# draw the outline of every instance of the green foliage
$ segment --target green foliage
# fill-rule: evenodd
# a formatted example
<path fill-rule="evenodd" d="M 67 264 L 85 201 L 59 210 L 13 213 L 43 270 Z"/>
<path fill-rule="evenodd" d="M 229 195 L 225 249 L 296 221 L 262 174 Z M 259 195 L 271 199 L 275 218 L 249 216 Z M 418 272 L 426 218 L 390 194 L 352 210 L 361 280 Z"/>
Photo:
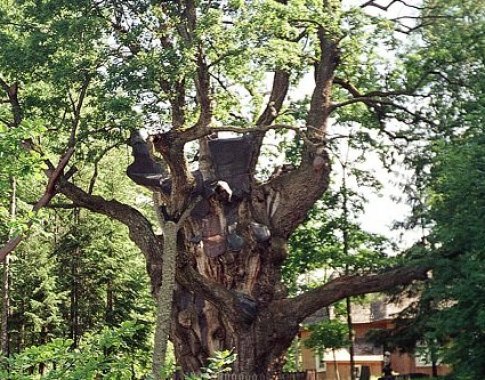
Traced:
<path fill-rule="evenodd" d="M 12 110 L 3 91 L 0 103 L 0 233 L 3 240 L 9 232 L 25 229 L 25 220 L 33 218 L 29 205 L 36 202 L 46 182 L 41 180 L 45 157 L 55 162 L 65 148 L 73 130 L 76 134 L 76 153 L 72 161 L 79 169 L 73 181 L 95 194 L 145 207 L 147 199 L 131 190 L 124 175 L 128 153 L 121 150 L 131 129 L 143 127 L 166 130 L 172 122 L 170 112 L 180 84 L 184 84 L 185 127 L 192 125 L 199 115 L 200 100 L 195 94 L 198 54 L 202 52 L 211 77 L 214 125 L 254 126 L 267 90 L 267 74 L 277 68 L 291 72 L 291 92 L 313 68 L 320 55 L 317 37 L 319 27 L 340 43 L 341 62 L 335 75 L 352 83 L 360 92 L 417 90 L 416 102 L 400 95 L 391 97 L 396 107 L 355 104 L 335 110 L 331 120 L 345 131 L 351 130 L 350 145 L 364 154 L 369 147 L 376 148 L 387 161 L 393 160 L 387 139 L 382 139 L 384 127 L 420 143 L 420 175 L 428 175 L 423 167 L 433 160 L 434 170 L 421 187 L 432 209 L 427 216 L 422 206 L 414 218 L 434 226 L 432 240 L 436 261 L 435 284 L 425 293 L 440 311 L 433 320 L 437 327 L 429 339 L 437 339 L 436 331 L 452 339 L 450 360 L 461 368 L 478 367 L 483 327 L 483 235 L 483 72 L 483 6 L 480 1 L 423 1 L 424 24 L 417 26 L 420 36 L 405 43 L 392 32 L 394 25 L 385 17 L 371 16 L 357 5 L 340 9 L 337 1 L 329 1 L 326 10 L 318 0 L 266 1 L 196 1 L 197 25 L 188 23 L 179 1 L 107 1 L 30 0 L 12 1 L 0 0 L 0 76 L 10 84 L 18 83 L 23 120 L 18 127 L 11 128 Z M 18 249 L 12 263 L 11 351 L 23 349 L 30 341 L 39 342 L 71 335 L 74 346 L 84 333 L 135 319 L 145 326 L 128 337 L 131 347 L 144 347 L 149 335 L 147 312 L 151 309 L 141 255 L 116 223 L 78 211 L 60 210 L 37 214 L 32 239 Z M 302 274 L 322 266 L 352 273 L 372 272 L 390 263 L 384 256 L 385 242 L 381 237 L 362 231 L 355 217 L 363 208 L 358 195 L 346 189 L 333 189 L 312 211 L 307 223 L 292 236 L 290 255 L 282 272 L 293 293 L 300 291 L 296 279 Z M 305 125 L 310 98 L 286 102 L 276 122 Z M 7 221 L 9 182 L 13 175 L 21 181 L 19 216 L 16 222 Z M 299 164 L 302 143 L 298 136 L 293 144 L 283 141 L 289 161 Z M 405 108 L 427 109 L 423 115 L 434 122 L 432 130 L 419 128 L 423 122 Z M 338 103 L 349 99 L 349 92 L 334 85 L 331 102 Z M 40 144 L 42 151 L 25 150 L 21 143 L 30 140 Z M 365 183 L 370 177 L 353 167 L 354 176 Z M 224 356 L 213 366 L 213 374 L 226 366 Z M 350 199 L 347 215 L 342 214 L 343 194 Z M 55 339 L 51 351 L 61 353 L 65 346 Z M 429 253 L 424 248 L 413 250 L 417 256 Z M 91 363 L 107 371 L 101 360 Z M 462 335 L 455 335 L 465 323 L 467 327 Z M 329 138 L 328 149 L 338 146 Z M 394 119 L 390 127 L 382 119 Z M 423 141 L 435 139 L 431 147 Z M 60 208 L 65 200 L 57 197 Z"/>
<path fill-rule="evenodd" d="M 187 374 L 185 378 L 191 380 L 217 379 L 219 374 L 226 372 L 230 372 L 232 370 L 231 365 L 236 361 L 236 355 L 233 351 L 229 350 L 225 350 L 221 351 L 217 351 L 207 360 L 209 361 L 208 365 L 202 368 L 200 374 Z"/>
<path fill-rule="evenodd" d="M 484 177 L 485 163 L 483 159 L 485 150 L 485 135 L 474 130 L 473 136 L 457 138 L 447 144 L 435 144 L 430 176 L 427 178 L 428 208 L 424 216 L 433 223 L 428 237 L 429 245 L 415 247 L 414 253 L 427 254 L 434 265 L 432 279 L 425 287 L 419 287 L 413 291 L 420 296 L 419 301 L 410 306 L 396 321 L 396 330 L 390 333 L 381 332 L 374 336 L 378 341 L 426 356 L 431 361 L 440 361 L 450 364 L 454 370 L 452 378 L 463 380 L 479 378 L 485 371 L 483 359 L 485 353 L 482 342 L 485 337 L 483 333 L 485 300 L 483 293 L 485 282 L 483 274 L 485 255 L 483 238 L 485 229 Z"/>
<path fill-rule="evenodd" d="M 284 280 L 293 292 L 303 290 L 305 286 L 297 283 L 298 277 L 315 269 L 329 268 L 335 271 L 347 269 L 351 273 L 362 273 L 380 269 L 393 262 L 385 254 L 388 244 L 387 240 L 382 236 L 370 233 L 362 229 L 357 221 L 357 217 L 363 210 L 363 205 L 365 201 L 360 194 L 348 188 L 346 189 L 329 190 L 310 212 L 307 221 L 297 229 L 290 239 L 290 254 L 283 267 Z M 346 192 L 348 211 L 347 215 L 343 212 L 344 190 Z M 344 245 L 344 228 L 347 241 Z M 359 172 L 354 172 L 359 176 Z"/>
<path fill-rule="evenodd" d="M 446 339 L 450 342 L 444 355 L 444 360 L 454 365 L 457 379 L 472 379 L 484 373 L 485 367 L 483 359 L 485 352 L 483 345 L 485 320 L 483 311 L 485 307 L 485 298 L 483 292 L 485 284 L 484 270 L 485 254 L 483 237 L 485 232 L 485 183 L 483 173 L 485 169 L 484 153 L 485 149 L 485 135 L 481 134 L 444 148 L 438 152 L 433 174 L 434 178 L 431 187 L 433 191 L 430 215 L 436 224 L 431 237 L 435 247 L 436 266 L 433 272 L 433 281 L 425 296 L 433 299 L 436 307 L 429 323 L 435 325 L 435 334 L 442 339 Z"/>
<path fill-rule="evenodd" d="M 429 82 L 431 98 L 436 114 L 436 124 L 431 133 L 432 141 L 408 156 L 408 161 L 415 171 L 415 184 L 409 187 L 414 213 L 410 224 L 430 231 L 426 239 L 412 250 L 411 255 L 421 257 L 428 255 L 434 266 L 432 279 L 426 287 L 418 289 L 421 295 L 420 301 L 403 317 L 396 343 L 408 349 L 413 349 L 418 341 L 427 343 L 430 354 L 453 366 L 453 378 L 463 380 L 480 378 L 485 374 L 483 340 L 483 310 L 485 306 L 483 291 L 485 284 L 483 276 L 485 216 L 484 189 L 483 173 L 485 169 L 484 111 L 483 80 L 484 57 L 483 53 L 484 9 L 478 1 L 451 2 L 436 4 L 427 11 L 427 16 L 446 15 L 440 22 L 432 24 L 423 30 L 423 47 L 408 55 L 406 69 L 409 75 L 417 77 L 424 72 L 433 73 L 425 79 Z"/>
<path fill-rule="evenodd" d="M 46 214 L 42 222 L 48 225 L 34 226 L 30 239 L 17 250 L 11 261 L 11 285 L 10 296 L 12 309 L 9 321 L 11 353 L 25 348 L 26 342 L 35 342 L 44 343 L 58 337 L 70 336 L 76 344 L 79 338 L 86 332 L 98 331 L 104 326 L 116 326 L 127 320 L 136 320 L 139 326 L 130 345 L 146 349 L 151 330 L 151 313 L 153 305 L 148 289 L 148 280 L 145 274 L 144 262 L 136 249 L 127 238 L 125 231 L 118 225 L 104 218 L 81 219 L 70 211 L 59 211 L 53 214 Z"/>
<path fill-rule="evenodd" d="M 10 353 L 19 353 L 31 345 L 42 345 L 57 339 L 65 340 L 68 336 L 73 341 L 72 345 L 77 346 L 82 336 L 101 331 L 103 327 L 115 327 L 126 321 L 137 321 L 137 331 L 124 339 L 130 346 L 146 353 L 151 342 L 153 300 L 150 295 L 143 257 L 129 238 L 124 226 L 101 216 L 86 217 L 85 211 L 69 207 L 65 208 L 66 201 L 59 197 L 53 201 L 54 209 L 45 209 L 37 215 L 29 232 L 29 239 L 19 246 L 11 256 L 10 268 L 11 284 L 10 288 L 9 347 Z M 97 192 L 110 196 L 116 195 L 120 199 L 140 197 L 131 187 L 124 185 L 127 181 L 122 173 L 114 172 L 107 176 L 102 172 L 95 176 Z M 29 203 L 36 202 L 44 186 L 37 178 L 30 178 L 19 183 L 17 191 L 17 212 L 19 216 L 32 218 Z M 113 150 L 97 162 L 98 169 L 117 164 L 123 165 L 127 157 L 121 152 Z M 79 170 L 78 184 L 92 182 L 93 165 L 88 160 Z M 10 222 L 7 226 L 16 226 Z"/>
<path fill-rule="evenodd" d="M 313 349 L 318 353 L 322 353 L 326 349 L 337 349 L 347 347 L 350 343 L 349 341 L 348 328 L 347 324 L 336 319 L 331 320 L 327 320 L 314 324 L 309 327 L 311 334 L 309 338 L 305 342 L 305 346 Z"/>
<path fill-rule="evenodd" d="M 123 322 L 119 328 L 105 328 L 98 334 L 87 334 L 82 340 L 78 348 L 72 349 L 73 340 L 66 339 L 56 339 L 45 345 L 31 347 L 9 358 L 3 358 L 0 377 L 15 380 L 40 379 L 66 380 L 83 379 L 111 379 L 124 380 L 146 378 L 148 371 L 147 367 L 148 359 L 146 353 L 130 346 L 130 342 L 141 327 L 132 322 Z M 39 374 L 41 367 L 43 374 Z"/>
<path fill-rule="evenodd" d="M 292 345 L 288 349 L 285 354 L 285 360 L 283 368 L 283 372 L 297 372 L 301 370 L 300 365 L 300 350 L 301 340 L 298 338 L 294 338 Z"/>

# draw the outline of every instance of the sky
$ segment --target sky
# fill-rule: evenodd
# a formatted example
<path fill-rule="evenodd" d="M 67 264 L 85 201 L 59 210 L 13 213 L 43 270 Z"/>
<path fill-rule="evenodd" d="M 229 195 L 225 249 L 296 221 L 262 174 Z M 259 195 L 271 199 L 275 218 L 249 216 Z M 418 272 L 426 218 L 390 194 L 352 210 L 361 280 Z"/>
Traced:
<path fill-rule="evenodd" d="M 375 156 L 369 155 L 367 164 L 369 169 L 373 170 L 383 185 L 382 190 L 377 194 L 370 192 L 367 193 L 368 203 L 365 208 L 365 212 L 360 219 L 363 228 L 371 232 L 382 234 L 391 238 L 394 242 L 398 243 L 399 248 L 404 249 L 409 247 L 421 237 L 418 231 L 401 231 L 391 229 L 395 221 L 402 221 L 411 214 L 411 209 L 409 205 L 405 204 L 404 200 L 396 201 L 396 198 L 403 198 L 403 186 L 398 184 L 409 179 L 411 174 L 405 170 L 403 165 L 396 165 L 394 173 L 389 173 L 383 166 L 379 159 Z M 372 7 L 368 10 L 373 14 L 380 15 L 386 14 L 390 18 L 416 15 L 417 10 L 407 7 L 403 2 L 397 1 L 388 9 L 387 13 L 377 8 Z M 422 4 L 422 0 L 407 0 L 407 4 L 414 6 L 418 6 Z M 375 3 L 382 5 L 390 4 L 391 0 L 376 0 Z M 404 41 L 408 35 L 401 34 L 400 36 Z"/>
<path fill-rule="evenodd" d="M 394 172 L 389 172 L 383 165 L 377 155 L 370 152 L 366 154 L 366 162 L 359 167 L 372 172 L 382 185 L 382 189 L 378 193 L 365 188 L 358 189 L 368 201 L 365 206 L 365 211 L 358 219 L 363 229 L 369 232 L 383 235 L 391 239 L 401 249 L 407 249 L 420 238 L 420 232 L 414 231 L 394 230 L 393 225 L 397 222 L 402 222 L 411 214 L 411 208 L 402 200 L 398 201 L 399 198 L 403 198 L 403 187 L 402 183 L 409 179 L 411 174 L 405 170 L 403 165 L 396 165 Z M 389 18 L 416 15 L 416 10 L 405 6 L 402 2 L 397 1 L 388 9 L 387 13 L 375 7 L 368 8 L 368 12 L 374 15 L 385 15 Z M 295 99 L 309 95 L 314 87 L 314 80 L 313 73 L 308 73 L 291 96 Z M 333 165 L 333 178 L 339 178 L 341 170 L 338 165 Z M 417 6 L 421 4 L 421 0 L 408 0 L 407 4 Z M 389 4 L 392 0 L 376 0 L 375 4 L 384 5 Z M 336 133 L 335 126 L 330 126 L 330 133 Z M 348 4 L 355 5 L 355 1 L 348 0 Z M 388 51 L 383 50 L 383 56 L 389 55 Z M 406 35 L 399 36 L 405 40 Z"/>

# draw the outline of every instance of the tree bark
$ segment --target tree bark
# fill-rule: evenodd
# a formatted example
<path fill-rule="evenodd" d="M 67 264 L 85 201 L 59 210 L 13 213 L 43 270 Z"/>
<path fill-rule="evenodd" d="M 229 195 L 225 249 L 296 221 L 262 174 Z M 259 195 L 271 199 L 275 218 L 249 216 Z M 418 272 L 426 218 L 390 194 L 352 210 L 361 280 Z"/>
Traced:
<path fill-rule="evenodd" d="M 8 323 L 9 319 L 10 299 L 9 285 L 10 279 L 10 257 L 8 254 L 3 261 L 2 291 L 2 306 L 1 329 L 1 334 L 0 338 L 1 348 L 0 347 L 1 353 L 5 356 L 9 356 L 9 344 Z"/>
<path fill-rule="evenodd" d="M 335 348 L 332 348 L 333 360 L 334 368 L 336 376 L 336 380 L 340 380 L 340 371 L 339 371 Z"/>
<path fill-rule="evenodd" d="M 73 347 L 77 347 L 79 342 L 80 337 L 79 314 L 79 293 L 78 295 L 79 281 L 78 269 L 79 263 L 79 256 L 80 252 L 79 248 L 76 248 L 71 259 L 71 266 L 70 271 L 71 273 L 70 305 L 70 336 L 73 341 Z"/>
<path fill-rule="evenodd" d="M 171 323 L 171 317 L 173 296 L 175 285 L 177 250 L 177 235 L 178 227 L 175 222 L 168 221 L 163 225 L 164 239 L 164 264 L 162 270 L 162 283 L 158 291 L 155 295 L 156 303 L 156 319 L 153 356 L 152 371 L 154 380 L 162 380 L 162 370 L 165 360 L 168 339 Z"/>
<path fill-rule="evenodd" d="M 178 362 L 184 370 L 189 372 L 198 371 L 214 351 L 235 348 L 238 356 L 233 369 L 240 373 L 263 373 L 276 369 L 280 358 L 288 348 L 298 331 L 299 322 L 319 309 L 349 296 L 380 291 L 399 284 L 406 284 L 417 278 L 425 278 L 426 268 L 398 268 L 386 273 L 363 276 L 342 276 L 320 287 L 295 298 L 287 298 L 284 286 L 281 282 L 280 266 L 286 255 L 286 240 L 275 234 L 265 242 L 257 241 L 251 228 L 251 222 L 256 215 L 251 212 L 256 208 L 248 201 L 243 201 L 238 206 L 237 233 L 245 240 L 245 246 L 239 251 L 224 250 L 216 257 L 210 257 L 204 249 L 204 239 L 201 243 L 193 237 L 203 236 L 208 223 L 192 218 L 185 224 L 182 247 L 178 251 L 186 255 L 187 265 L 198 272 L 207 283 L 221 285 L 236 297 L 224 297 L 212 302 L 198 289 L 179 286 L 175 294 L 171 337 L 173 341 Z M 211 206 L 211 212 L 205 218 L 227 227 L 227 219 L 223 211 L 225 205 L 215 201 Z M 216 231 L 225 230 L 219 226 Z"/>
<path fill-rule="evenodd" d="M 105 319 L 105 324 L 109 326 L 113 326 L 115 321 L 114 320 L 114 289 L 113 282 L 112 278 L 109 278 L 106 285 L 106 298 Z"/>
<path fill-rule="evenodd" d="M 437 362 L 436 360 L 432 360 L 432 376 L 430 377 L 437 378 L 438 376 L 438 369 Z"/>

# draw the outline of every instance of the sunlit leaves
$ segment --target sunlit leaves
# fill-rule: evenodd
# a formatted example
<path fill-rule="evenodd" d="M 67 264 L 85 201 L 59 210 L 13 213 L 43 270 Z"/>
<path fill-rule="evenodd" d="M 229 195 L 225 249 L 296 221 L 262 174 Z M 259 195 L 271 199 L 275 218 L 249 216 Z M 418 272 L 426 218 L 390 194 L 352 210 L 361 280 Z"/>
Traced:
<path fill-rule="evenodd" d="M 348 325 L 336 319 L 333 320 L 325 320 L 310 326 L 311 335 L 305 342 L 305 346 L 313 349 L 318 353 L 323 355 L 324 349 L 337 349 L 346 347 L 349 345 L 348 334 Z"/>
<path fill-rule="evenodd" d="M 434 325 L 438 339 L 449 341 L 444 352 L 444 360 L 454 365 L 457 378 L 462 379 L 474 378 L 483 372 L 483 345 L 479 342 L 483 341 L 483 308 L 485 304 L 483 293 L 485 282 L 483 262 L 485 257 L 483 247 L 485 211 L 485 185 L 483 173 L 485 169 L 484 153 L 485 149 L 483 133 L 472 138 L 456 141 L 451 145 L 442 145 L 438 147 L 430 184 L 431 195 L 430 204 L 431 209 L 429 214 L 434 224 L 430 238 L 433 245 L 436 267 L 434 271 L 433 280 L 425 295 L 438 306 L 427 317 L 429 325 Z"/>
<path fill-rule="evenodd" d="M 124 322 L 120 327 L 112 329 L 106 328 L 98 334 L 91 334 L 86 336 L 78 349 L 72 349 L 72 339 L 56 339 L 46 345 L 34 346 L 6 360 L 0 368 L 0 376 L 14 380 L 33 379 L 72 380 L 77 379 L 93 379 L 97 378 L 127 380 L 135 377 L 140 378 L 147 374 L 146 359 L 143 354 L 130 346 L 130 341 L 141 327 L 132 322 Z M 32 368 L 38 367 L 42 363 L 45 367 L 45 375 L 32 375 Z"/>
<path fill-rule="evenodd" d="M 326 195 L 312 210 L 306 223 L 299 227 L 290 239 L 290 255 L 283 268 L 284 278 L 292 291 L 299 291 L 302 285 L 298 283 L 299 276 L 316 274 L 320 270 L 328 270 L 332 273 L 343 273 L 346 267 L 350 273 L 361 273 L 380 269 L 391 264 L 392 260 L 386 257 L 387 240 L 381 236 L 367 232 L 360 227 L 355 217 L 363 211 L 363 199 L 357 194 L 346 189 L 349 200 L 347 204 L 348 214 L 343 213 L 343 190 L 340 189 Z"/>

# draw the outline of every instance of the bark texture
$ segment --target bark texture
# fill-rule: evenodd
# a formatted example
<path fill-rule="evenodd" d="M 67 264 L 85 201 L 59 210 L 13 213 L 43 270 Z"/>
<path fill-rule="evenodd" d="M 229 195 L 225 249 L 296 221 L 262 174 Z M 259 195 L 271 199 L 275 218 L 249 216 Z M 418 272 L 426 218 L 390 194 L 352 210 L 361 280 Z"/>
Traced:
<path fill-rule="evenodd" d="M 158 380 L 162 379 L 162 370 L 165 359 L 167 347 L 167 342 L 171 325 L 170 321 L 172 308 L 173 292 L 175 285 L 175 276 L 177 252 L 177 231 L 178 227 L 176 223 L 172 222 L 168 222 L 164 224 L 164 264 L 162 270 L 162 277 L 163 281 L 158 292 L 155 295 L 157 312 L 156 313 L 156 319 L 154 343 L 153 362 L 152 368 L 154 380 Z"/>

